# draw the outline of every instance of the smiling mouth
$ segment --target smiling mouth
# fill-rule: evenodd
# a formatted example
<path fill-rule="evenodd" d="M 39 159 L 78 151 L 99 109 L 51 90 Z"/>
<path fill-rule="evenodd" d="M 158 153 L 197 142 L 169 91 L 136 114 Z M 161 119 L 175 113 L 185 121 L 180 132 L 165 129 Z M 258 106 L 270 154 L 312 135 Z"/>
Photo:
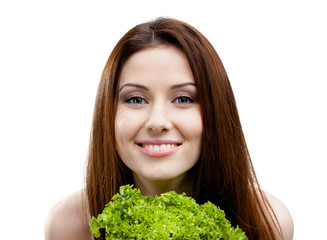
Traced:
<path fill-rule="evenodd" d="M 163 157 L 168 156 L 174 153 L 180 149 L 179 147 L 183 144 L 182 143 L 172 142 L 165 142 L 167 143 L 159 142 L 144 142 L 142 143 L 136 143 L 137 148 L 143 153 L 146 155 L 153 157 Z"/>
<path fill-rule="evenodd" d="M 159 144 L 146 144 L 138 143 L 140 144 L 136 144 L 139 146 L 143 148 L 144 148 L 157 151 L 170 149 L 181 145 L 183 145 L 179 143 L 175 143 Z"/>
<path fill-rule="evenodd" d="M 143 148 L 156 151 L 161 151 L 165 150 L 172 149 L 181 145 L 183 145 L 179 143 L 157 144 L 146 144 L 138 143 L 137 145 Z"/>

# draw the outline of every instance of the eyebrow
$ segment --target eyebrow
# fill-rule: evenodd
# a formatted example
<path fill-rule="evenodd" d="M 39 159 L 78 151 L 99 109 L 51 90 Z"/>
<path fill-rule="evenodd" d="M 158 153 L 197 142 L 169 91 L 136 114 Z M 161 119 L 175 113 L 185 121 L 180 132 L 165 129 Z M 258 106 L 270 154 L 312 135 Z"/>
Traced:
<path fill-rule="evenodd" d="M 149 89 L 143 85 L 131 83 L 126 83 L 128 84 L 124 84 L 119 90 L 119 93 L 124 87 L 129 86 L 134 87 L 146 90 L 148 91 Z"/>
<path fill-rule="evenodd" d="M 129 86 L 139 88 L 144 90 L 149 91 L 149 90 L 146 86 L 138 84 L 130 83 L 126 83 L 128 84 L 124 84 L 119 90 L 119 93 L 124 87 Z M 172 86 L 170 89 L 176 89 L 181 88 L 185 86 L 191 85 L 192 86 L 196 86 L 195 83 L 191 82 L 186 82 L 188 83 L 177 84 Z"/>
<path fill-rule="evenodd" d="M 196 86 L 195 83 L 191 82 L 186 82 L 188 83 L 185 83 L 174 85 L 170 88 L 172 89 L 181 88 L 182 87 L 190 85 L 195 87 Z"/>

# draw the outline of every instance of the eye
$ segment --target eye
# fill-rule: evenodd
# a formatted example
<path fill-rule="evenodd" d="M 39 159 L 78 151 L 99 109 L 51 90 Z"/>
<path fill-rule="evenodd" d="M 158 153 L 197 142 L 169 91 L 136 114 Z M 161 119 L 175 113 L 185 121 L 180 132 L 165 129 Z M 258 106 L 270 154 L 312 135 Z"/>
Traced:
<path fill-rule="evenodd" d="M 143 98 L 135 96 L 134 96 L 132 97 L 131 97 L 127 99 L 126 100 L 125 102 L 138 105 L 146 103 L 145 102 L 145 100 Z"/>
<path fill-rule="evenodd" d="M 190 97 L 186 96 L 183 96 L 179 97 L 175 99 L 175 103 L 183 105 L 189 104 L 194 102 L 194 99 Z"/>

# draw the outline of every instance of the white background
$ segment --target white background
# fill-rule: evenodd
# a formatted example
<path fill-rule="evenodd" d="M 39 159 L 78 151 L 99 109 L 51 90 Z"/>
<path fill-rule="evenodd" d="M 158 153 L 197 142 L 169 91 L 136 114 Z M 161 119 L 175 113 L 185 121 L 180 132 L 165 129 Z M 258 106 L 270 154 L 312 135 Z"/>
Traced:
<path fill-rule="evenodd" d="M 204 34 L 215 47 L 225 66 L 234 90 L 244 131 L 257 175 L 263 188 L 278 197 L 288 206 L 295 223 L 295 239 L 321 239 L 325 237 L 326 219 L 326 138 L 327 134 L 326 121 L 327 40 L 327 8 L 322 1 L 200 1 L 108 1 L 22 1 L 1 1 L 0 6 L 0 139 L 1 239 L 43 239 L 43 226 L 46 215 L 54 203 L 71 193 L 82 188 L 84 180 L 84 166 L 86 158 L 95 97 L 102 70 L 113 47 L 123 34 L 135 25 L 162 16 L 173 17 L 188 22 Z"/>

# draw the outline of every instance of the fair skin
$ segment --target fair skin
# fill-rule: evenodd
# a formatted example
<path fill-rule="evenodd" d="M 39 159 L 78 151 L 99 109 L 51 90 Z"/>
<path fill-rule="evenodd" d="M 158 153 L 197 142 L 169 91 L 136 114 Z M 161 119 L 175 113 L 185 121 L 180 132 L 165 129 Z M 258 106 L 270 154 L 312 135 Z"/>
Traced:
<path fill-rule="evenodd" d="M 135 183 L 143 194 L 154 196 L 169 190 L 191 194 L 188 172 L 194 165 L 198 159 L 201 151 L 201 137 L 203 129 L 200 106 L 197 101 L 197 94 L 192 73 L 185 55 L 174 47 L 165 46 L 145 49 L 131 56 L 125 64 L 120 77 L 119 86 L 119 95 L 115 125 L 115 133 L 117 140 L 117 149 L 123 161 L 132 171 Z M 84 213 L 85 205 L 85 199 L 82 190 L 59 202 L 49 213 L 45 226 L 45 240 L 82 240 L 91 238 L 89 231 L 88 220 Z M 267 198 L 276 213 L 286 240 L 292 239 L 293 233 L 293 224 L 292 219 L 285 205 L 280 201 L 267 193 Z"/>
<path fill-rule="evenodd" d="M 195 164 L 199 158 L 201 150 L 201 137 L 203 129 L 200 106 L 197 101 L 197 93 L 194 78 L 185 55 L 173 47 L 162 46 L 154 48 L 149 48 L 132 55 L 124 66 L 120 77 L 119 96 L 115 126 L 115 132 L 119 154 L 124 163 L 132 170 L 135 184 L 143 194 L 155 196 L 167 191 L 172 190 L 180 193 L 185 192 L 190 194 L 190 184 L 186 174 Z"/>
<path fill-rule="evenodd" d="M 91 235 L 89 231 L 88 220 L 85 216 L 85 200 L 83 196 L 83 191 L 79 191 L 62 200 L 55 205 L 51 210 L 46 219 L 44 231 L 46 240 L 91 240 Z"/>

